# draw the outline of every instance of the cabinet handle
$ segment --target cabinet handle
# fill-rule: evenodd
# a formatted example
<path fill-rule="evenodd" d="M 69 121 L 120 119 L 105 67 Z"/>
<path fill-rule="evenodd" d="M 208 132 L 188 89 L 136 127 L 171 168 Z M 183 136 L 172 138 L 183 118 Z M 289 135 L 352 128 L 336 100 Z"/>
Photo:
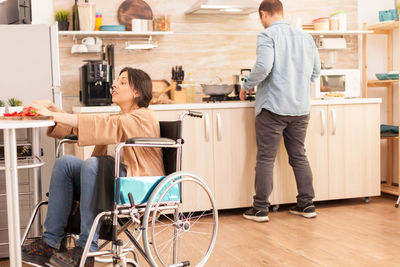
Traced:
<path fill-rule="evenodd" d="M 332 135 L 335 135 L 336 133 L 336 114 L 335 109 L 332 109 L 331 112 L 332 117 L 333 125 Z"/>
<path fill-rule="evenodd" d="M 220 113 L 217 113 L 217 135 L 218 141 L 221 141 L 221 135 L 222 121 Z"/>
<path fill-rule="evenodd" d="M 205 117 L 204 123 L 205 121 L 205 138 L 207 142 L 209 141 L 210 131 L 210 123 L 208 114 L 205 114 L 204 119 Z"/>
<path fill-rule="evenodd" d="M 325 113 L 323 109 L 320 111 L 321 121 L 321 136 L 324 136 L 326 127 L 326 122 Z"/>

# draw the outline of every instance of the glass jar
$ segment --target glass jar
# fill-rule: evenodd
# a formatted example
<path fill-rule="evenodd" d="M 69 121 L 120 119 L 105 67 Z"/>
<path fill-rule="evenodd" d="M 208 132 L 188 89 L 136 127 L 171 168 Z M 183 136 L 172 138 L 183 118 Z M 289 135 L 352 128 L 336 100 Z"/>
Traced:
<path fill-rule="evenodd" d="M 329 22 L 329 29 L 332 31 L 338 31 L 339 29 L 339 18 L 337 17 L 330 17 Z"/>
<path fill-rule="evenodd" d="M 345 12 L 337 12 L 330 15 L 331 18 L 335 18 L 335 16 L 338 20 L 338 30 L 341 31 L 346 31 L 347 29 L 347 16 Z"/>

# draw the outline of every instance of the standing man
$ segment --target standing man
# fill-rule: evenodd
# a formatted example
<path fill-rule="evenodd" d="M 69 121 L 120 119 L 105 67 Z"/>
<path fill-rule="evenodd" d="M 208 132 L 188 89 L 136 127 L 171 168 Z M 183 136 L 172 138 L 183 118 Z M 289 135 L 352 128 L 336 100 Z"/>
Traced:
<path fill-rule="evenodd" d="M 243 214 L 244 218 L 260 222 L 268 221 L 268 209 L 271 204 L 268 200 L 273 188 L 273 167 L 282 134 L 289 159 L 289 163 L 292 167 L 295 175 L 298 193 L 297 198 L 297 205 L 290 209 L 290 213 L 310 218 L 316 217 L 315 205 L 313 205 L 314 191 L 312 183 L 312 173 L 305 152 L 304 144 L 309 118 L 309 113 L 311 108 L 310 99 L 310 90 L 311 84 L 320 74 L 320 61 L 317 49 L 311 36 L 303 31 L 292 28 L 289 24 L 283 21 L 283 7 L 280 0 L 265 0 L 260 4 L 259 13 L 262 25 L 265 29 L 258 35 L 257 44 L 257 60 L 252 71 L 246 79 L 240 93 L 241 100 L 245 100 L 248 92 L 252 92 L 254 87 L 257 86 L 256 103 L 255 107 L 256 121 L 257 157 L 255 181 L 255 195 L 253 201 L 253 207 Z"/>

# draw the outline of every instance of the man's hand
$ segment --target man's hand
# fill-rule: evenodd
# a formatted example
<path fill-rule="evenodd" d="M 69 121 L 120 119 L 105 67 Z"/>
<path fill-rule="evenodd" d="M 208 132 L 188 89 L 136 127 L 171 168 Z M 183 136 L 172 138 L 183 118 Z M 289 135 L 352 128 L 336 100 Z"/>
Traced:
<path fill-rule="evenodd" d="M 239 96 L 241 101 L 244 101 L 247 97 L 247 93 L 242 87 L 239 94 Z"/>
<path fill-rule="evenodd" d="M 244 101 L 245 99 L 246 101 L 247 95 L 247 93 L 242 87 L 239 94 L 240 100 Z M 249 89 L 249 92 L 248 92 L 250 96 L 253 92 L 253 89 Z"/>

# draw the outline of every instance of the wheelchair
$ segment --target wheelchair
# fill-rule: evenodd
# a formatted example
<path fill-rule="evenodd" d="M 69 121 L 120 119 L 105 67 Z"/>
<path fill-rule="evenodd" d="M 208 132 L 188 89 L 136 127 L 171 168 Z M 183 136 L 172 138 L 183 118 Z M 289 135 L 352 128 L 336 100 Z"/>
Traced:
<path fill-rule="evenodd" d="M 218 213 L 214 198 L 209 188 L 197 175 L 181 170 L 183 140 L 182 135 L 183 120 L 185 116 L 202 118 L 202 113 L 193 111 L 184 111 L 177 121 L 160 121 L 160 128 L 161 138 L 146 138 L 140 137 L 132 138 L 117 146 L 115 159 L 114 201 L 113 210 L 100 212 L 95 218 L 79 266 L 83 267 L 88 257 L 95 257 L 97 262 L 110 263 L 114 266 L 126 266 L 137 267 L 144 262 L 153 267 L 162 266 L 176 267 L 181 266 L 203 266 L 210 257 L 216 241 L 218 225 Z M 161 148 L 163 153 L 163 159 L 166 176 L 158 177 L 120 177 L 120 152 L 123 147 L 148 147 Z M 38 237 L 27 238 L 33 222 L 41 206 L 46 205 L 48 201 L 42 201 L 36 205 L 23 236 L 21 244 L 28 240 L 33 240 Z M 105 230 L 100 229 L 99 251 L 89 252 L 90 246 L 99 223 Z M 202 199 L 202 210 L 191 210 L 186 206 L 194 197 Z M 77 136 L 69 136 L 60 141 L 57 151 L 59 156 L 60 146 L 64 143 L 77 142 Z M 110 227 L 103 227 L 107 220 Z M 75 229 L 74 234 L 79 234 L 79 229 Z M 67 231 L 75 227 L 68 225 Z"/>

